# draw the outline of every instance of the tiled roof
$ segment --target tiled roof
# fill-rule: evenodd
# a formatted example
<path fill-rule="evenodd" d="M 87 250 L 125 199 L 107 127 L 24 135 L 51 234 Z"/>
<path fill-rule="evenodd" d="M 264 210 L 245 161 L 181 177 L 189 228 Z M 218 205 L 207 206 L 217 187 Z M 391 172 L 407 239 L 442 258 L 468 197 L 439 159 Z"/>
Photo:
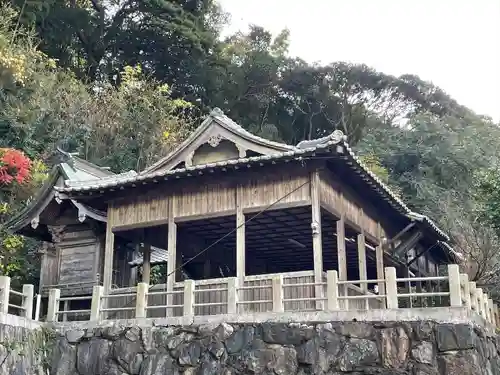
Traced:
<path fill-rule="evenodd" d="M 285 160 L 290 160 L 307 157 L 317 152 L 323 151 L 328 152 L 331 146 L 342 145 L 347 152 L 346 158 L 348 164 L 361 175 L 364 181 L 381 194 L 392 206 L 412 220 L 416 220 L 428 225 L 444 239 L 449 240 L 448 236 L 428 217 L 414 212 L 396 195 L 359 159 L 346 141 L 342 131 L 336 131 L 331 135 L 320 140 L 306 141 L 301 143 L 289 151 L 268 155 L 217 162 L 166 171 L 166 170 L 145 174 L 138 174 L 130 172 L 103 178 L 78 182 L 63 188 L 59 187 L 54 188 L 63 193 L 86 192 L 104 190 L 115 188 L 122 188 L 161 179 L 167 180 L 173 178 L 178 178 L 200 174 L 207 170 L 230 168 L 237 168 L 242 165 L 248 165 Z"/>
<path fill-rule="evenodd" d="M 167 250 L 160 248 L 155 247 L 151 247 L 151 252 L 150 263 L 153 264 L 157 264 L 166 263 L 168 259 L 168 254 Z M 139 254 L 135 259 L 129 262 L 129 265 L 134 266 L 139 266 L 143 264 L 143 258 L 142 254 Z"/>

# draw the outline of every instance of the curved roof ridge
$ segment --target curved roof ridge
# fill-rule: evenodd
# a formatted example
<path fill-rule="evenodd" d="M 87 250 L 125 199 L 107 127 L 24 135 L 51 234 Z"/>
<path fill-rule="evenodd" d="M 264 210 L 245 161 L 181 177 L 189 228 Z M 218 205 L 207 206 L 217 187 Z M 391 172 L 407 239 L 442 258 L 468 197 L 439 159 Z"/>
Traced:
<path fill-rule="evenodd" d="M 277 148 L 282 148 L 285 150 L 291 150 L 296 149 L 296 146 L 290 145 L 283 143 L 269 140 L 262 137 L 256 135 L 250 132 L 243 128 L 243 127 L 227 116 L 226 116 L 220 108 L 214 108 L 211 112 L 209 116 L 220 119 L 224 125 L 228 126 L 242 135 L 259 143 L 262 143 L 269 146 Z"/>
<path fill-rule="evenodd" d="M 282 143 L 268 140 L 253 134 L 242 127 L 224 114 L 220 108 L 214 108 L 200 126 L 195 129 L 183 142 L 166 156 L 162 158 L 150 166 L 139 172 L 140 175 L 147 175 L 158 170 L 172 160 L 190 145 L 191 145 L 193 141 L 203 134 L 210 126 L 214 122 L 228 131 L 248 141 L 267 147 L 276 151 L 287 151 L 296 150 L 295 146 L 289 145 Z"/>

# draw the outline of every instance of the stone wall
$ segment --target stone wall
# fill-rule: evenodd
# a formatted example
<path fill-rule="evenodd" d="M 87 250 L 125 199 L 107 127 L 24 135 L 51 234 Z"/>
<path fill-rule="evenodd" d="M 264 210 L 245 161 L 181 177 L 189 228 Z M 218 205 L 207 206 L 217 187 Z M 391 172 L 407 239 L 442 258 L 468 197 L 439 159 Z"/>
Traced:
<path fill-rule="evenodd" d="M 48 367 L 48 363 L 45 359 L 51 357 L 50 348 L 50 342 L 47 342 L 47 336 L 45 331 L 40 328 L 36 329 L 10 325 L 0 324 L 0 375 L 44 375 L 44 367 Z M 52 341 L 55 337 L 51 337 L 48 341 Z"/>
<path fill-rule="evenodd" d="M 217 326 L 157 327 L 140 328 L 136 326 L 125 328 L 115 326 L 82 330 L 70 330 L 59 336 L 54 352 L 51 375 L 182 375 L 215 375 L 258 374 L 273 375 L 339 374 L 438 375 L 500 374 L 499 346 L 495 337 L 488 337 L 483 329 L 464 324 L 450 324 L 423 321 L 415 323 L 408 322 L 390 323 L 337 322 L 316 324 L 277 323 L 243 324 L 221 324 Z"/>

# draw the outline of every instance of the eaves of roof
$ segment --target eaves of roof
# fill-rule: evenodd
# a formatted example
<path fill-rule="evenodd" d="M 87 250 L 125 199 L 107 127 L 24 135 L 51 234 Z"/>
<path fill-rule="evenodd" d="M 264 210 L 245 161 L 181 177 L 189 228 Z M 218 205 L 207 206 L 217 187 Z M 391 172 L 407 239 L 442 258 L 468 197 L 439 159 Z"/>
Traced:
<path fill-rule="evenodd" d="M 56 166 L 52 168 L 52 169 L 44 184 L 30 202 L 16 215 L 4 224 L 6 229 L 10 232 L 15 232 L 19 230 L 30 222 L 32 216 L 45 208 L 48 203 L 54 196 L 54 186 L 61 173 L 60 167 Z"/>
<path fill-rule="evenodd" d="M 92 180 L 75 182 L 65 187 L 54 187 L 58 194 L 69 197 L 98 194 L 108 191 L 122 190 L 160 181 L 173 180 L 201 175 L 218 170 L 222 171 L 272 163 L 285 162 L 311 157 L 318 153 L 334 153 L 341 156 L 352 169 L 361 176 L 363 180 L 394 208 L 410 220 L 418 221 L 436 233 L 441 241 L 449 241 L 448 235 L 435 224 L 429 217 L 414 212 L 377 177 L 355 154 L 341 133 L 337 132 L 334 137 L 325 137 L 325 142 L 316 144 L 310 147 L 295 147 L 291 150 L 268 155 L 230 160 L 193 166 L 179 169 L 142 174 L 138 174 L 130 172 Z M 341 146 L 346 152 L 336 153 L 336 146 Z M 308 143 L 303 146 L 308 146 L 314 143 Z"/>

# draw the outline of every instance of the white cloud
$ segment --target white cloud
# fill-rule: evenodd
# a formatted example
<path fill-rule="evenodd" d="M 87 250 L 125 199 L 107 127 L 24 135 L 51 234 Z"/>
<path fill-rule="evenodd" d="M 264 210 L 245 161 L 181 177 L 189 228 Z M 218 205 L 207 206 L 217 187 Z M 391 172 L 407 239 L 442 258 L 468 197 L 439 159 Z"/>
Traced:
<path fill-rule="evenodd" d="M 246 28 L 251 23 L 258 24 L 275 33 L 285 28 L 290 29 L 291 35 L 290 53 L 308 60 L 326 63 L 340 60 L 366 64 L 386 73 L 396 75 L 407 73 L 419 75 L 423 79 L 431 81 L 442 88 L 458 101 L 479 113 L 491 116 L 500 122 L 500 0 L 310 0 L 306 1 L 280 0 L 218 0 L 226 10 L 232 14 L 232 23 L 228 32 Z"/>

